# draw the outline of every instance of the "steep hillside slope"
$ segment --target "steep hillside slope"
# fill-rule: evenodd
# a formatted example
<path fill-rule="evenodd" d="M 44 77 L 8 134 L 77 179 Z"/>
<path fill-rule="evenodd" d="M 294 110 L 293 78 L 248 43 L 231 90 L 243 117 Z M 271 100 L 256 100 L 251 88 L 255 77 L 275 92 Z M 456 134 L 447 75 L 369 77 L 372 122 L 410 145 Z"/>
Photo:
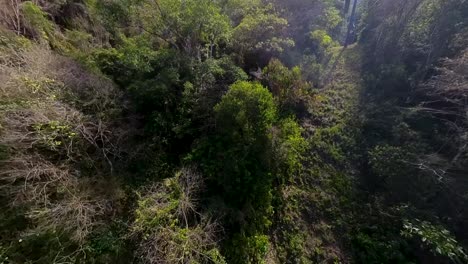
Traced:
<path fill-rule="evenodd" d="M 362 90 L 360 71 L 360 51 L 358 46 L 352 46 L 347 49 L 337 48 L 333 51 L 334 55 L 332 61 L 336 62 L 334 69 L 330 70 L 331 82 L 313 94 L 309 103 L 307 116 L 301 120 L 309 146 L 304 159 L 304 167 L 300 174 L 291 182 L 281 189 L 278 202 L 280 208 L 276 213 L 276 222 L 273 234 L 277 253 L 280 259 L 280 263 L 327 263 L 335 261 L 347 263 L 351 258 L 349 248 L 350 231 L 347 225 L 354 215 L 353 208 L 356 199 L 355 194 L 357 158 L 355 149 L 357 145 L 356 139 L 359 135 L 359 96 Z"/>
<path fill-rule="evenodd" d="M 460 0 L 47 0 L 0 0 L 0 264 L 98 263 L 185 264 L 372 263 L 467 263 L 468 227 L 468 66 L 468 1 Z"/>
<path fill-rule="evenodd" d="M 76 262 L 97 253 L 90 245 L 93 239 L 101 239 L 120 211 L 123 192 L 116 174 L 119 169 L 118 162 L 130 130 L 118 123 L 123 111 L 122 96 L 111 80 L 92 72 L 73 60 L 57 54 L 46 46 L 33 43 L 26 39 L 5 33 L 0 40 L 0 140 L 1 158 L 0 167 L 1 213 L 1 247 L 6 253 L 2 257 L 8 263 L 48 262 L 54 259 L 58 262 Z"/>

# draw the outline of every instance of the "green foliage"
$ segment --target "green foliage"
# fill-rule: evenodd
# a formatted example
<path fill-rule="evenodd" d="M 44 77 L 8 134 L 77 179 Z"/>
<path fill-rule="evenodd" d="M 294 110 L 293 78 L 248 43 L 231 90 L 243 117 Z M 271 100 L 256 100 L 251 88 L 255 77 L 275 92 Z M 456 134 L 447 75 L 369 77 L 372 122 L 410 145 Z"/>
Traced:
<path fill-rule="evenodd" d="M 208 257 L 211 262 L 211 263 L 216 264 L 227 264 L 227 263 L 224 257 L 223 257 L 218 249 L 212 249 L 206 252 L 206 253 Z"/>
<path fill-rule="evenodd" d="M 239 263 L 253 264 L 255 263 L 262 264 L 266 263 L 265 258 L 267 254 L 270 247 L 270 244 L 268 236 L 258 234 L 250 236 L 246 236 L 241 234 L 237 234 L 231 241 L 229 247 L 230 250 L 227 255 L 231 257 L 230 262 L 235 264 Z"/>
<path fill-rule="evenodd" d="M 158 53 L 151 48 L 150 42 L 146 39 L 142 37 L 138 37 L 128 38 L 122 35 L 121 36 L 121 44 L 119 44 L 118 49 L 119 54 L 117 59 L 127 68 L 131 70 L 146 73 L 144 72 L 149 72 L 153 69 L 151 63 L 155 60 Z"/>
<path fill-rule="evenodd" d="M 146 39 L 142 37 L 127 38 L 127 37 L 120 35 L 122 43 L 115 48 L 105 49 L 98 49 L 93 52 L 92 57 L 93 61 L 103 73 L 113 77 L 116 82 L 121 85 L 128 85 L 132 82 L 140 80 L 146 74 L 153 72 L 155 66 L 169 66 L 165 63 L 169 60 L 175 58 L 174 53 L 169 50 L 162 50 L 154 51 L 151 47 L 150 42 Z"/>
<path fill-rule="evenodd" d="M 326 30 L 318 29 L 311 32 L 310 31 L 309 37 L 312 44 L 316 49 L 316 53 L 318 57 L 324 60 L 328 59 L 332 54 L 332 48 L 337 46 L 338 45 L 327 32 Z"/>
<path fill-rule="evenodd" d="M 383 228 L 376 231 L 367 232 L 363 231 L 353 235 L 352 240 L 356 261 L 364 263 L 412 263 L 413 258 L 409 251 L 409 245 L 404 240 L 391 236 L 391 230 L 386 230 Z"/>
<path fill-rule="evenodd" d="M 77 135 L 70 126 L 66 124 L 62 124 L 58 121 L 51 121 L 44 124 L 37 124 L 33 127 L 35 131 L 38 135 L 40 139 L 42 145 L 48 149 L 57 151 L 61 149 L 63 145 L 67 145 L 71 143 Z"/>
<path fill-rule="evenodd" d="M 404 39 L 405 45 L 409 45 L 414 44 L 419 46 L 430 41 L 429 39 L 430 37 L 431 24 L 434 24 L 434 19 L 436 19 L 438 14 L 437 14 L 441 7 L 441 1 L 423 1 L 421 8 L 416 12 L 418 12 L 410 22 L 408 26 L 407 32 L 405 32 Z M 419 48 L 426 49 L 427 47 L 422 46 Z"/>
<path fill-rule="evenodd" d="M 258 83 L 238 82 L 231 86 L 229 91 L 215 107 L 216 134 L 196 150 L 192 158 L 199 159 L 207 175 L 216 185 L 228 205 L 241 211 L 244 216 L 240 223 L 229 219 L 230 225 L 240 226 L 240 231 L 236 232 L 228 241 L 225 250 L 229 260 L 235 263 L 257 263 L 265 257 L 268 243 L 267 237 L 261 234 L 271 226 L 270 218 L 273 212 L 271 204 L 272 198 L 273 181 L 286 182 L 302 169 L 301 158 L 306 146 L 305 141 L 301 135 L 302 130 L 293 118 L 282 119 L 278 121 L 277 110 L 272 94 L 265 88 Z"/>
<path fill-rule="evenodd" d="M 347 146 L 352 146 L 352 138 L 347 135 L 344 130 L 343 126 L 338 125 L 331 127 L 318 130 L 310 140 L 312 147 L 318 153 L 326 160 L 330 162 L 334 162 L 337 164 L 343 163 L 346 159 L 344 150 L 348 150 Z"/>
<path fill-rule="evenodd" d="M 228 42 L 230 35 L 230 26 L 229 19 L 226 15 L 222 14 L 220 8 L 215 2 L 208 0 L 197 1 L 193 0 L 187 1 L 175 0 L 164 0 L 160 1 L 142 1 L 138 7 L 134 19 L 140 20 L 144 29 L 151 34 L 172 45 L 192 56 L 197 56 L 200 60 L 203 52 L 209 58 L 213 56 L 213 48 L 223 42 Z M 206 47 L 206 52 L 201 51 Z"/>
<path fill-rule="evenodd" d="M 158 263 L 173 263 L 179 261 L 186 263 L 201 263 L 226 264 L 217 247 L 216 236 L 218 225 L 206 216 L 197 211 L 197 202 L 203 179 L 192 169 L 185 168 L 177 172 L 175 176 L 144 190 L 142 194 L 138 194 L 138 205 L 135 211 L 135 219 L 131 228 L 134 235 L 139 237 L 137 253 L 137 258 L 143 262 Z"/>
<path fill-rule="evenodd" d="M 300 259 L 302 258 L 304 254 L 305 236 L 298 233 L 294 233 L 296 234 L 291 234 L 287 235 L 288 245 L 287 243 L 288 249 L 291 253 L 291 257 L 292 256 L 296 259 Z"/>
<path fill-rule="evenodd" d="M 217 59 L 208 59 L 200 63 L 196 63 L 191 73 L 191 80 L 186 82 L 183 89 L 181 101 L 178 105 L 177 110 L 178 117 L 173 130 L 178 138 L 185 138 L 196 137 L 201 133 L 205 132 L 206 128 L 202 130 L 206 125 L 211 123 L 214 118 L 214 107 L 220 100 L 222 96 L 228 88 L 228 86 L 238 81 L 242 81 L 247 80 L 247 75 L 242 69 L 235 65 L 231 59 L 227 57 Z"/>
<path fill-rule="evenodd" d="M 227 222 L 235 228 L 233 236 L 228 240 L 225 251 L 230 262 L 239 263 L 245 263 L 251 261 L 255 262 L 261 258 L 266 238 L 260 234 L 266 231 L 271 224 L 270 217 L 274 211 L 271 205 L 272 197 L 272 185 L 274 176 L 271 170 L 272 154 L 271 130 L 277 119 L 277 110 L 271 93 L 258 83 L 241 81 L 232 85 L 227 94 L 223 96 L 221 102 L 215 106 L 216 134 L 201 144 L 193 154 L 192 159 L 198 160 L 210 180 L 218 187 L 213 188 L 223 197 L 226 204 L 235 210 L 230 214 L 243 214 L 242 219 L 229 218 Z"/>
<path fill-rule="evenodd" d="M 7 53 L 12 50 L 18 50 L 18 51 L 29 48 L 32 44 L 31 41 L 23 36 L 19 36 L 10 31 L 7 30 L 0 27 L 0 52 L 3 53 Z"/>
<path fill-rule="evenodd" d="M 115 260 L 117 257 L 122 256 L 122 251 L 125 251 L 124 231 L 126 231 L 122 226 L 118 226 L 114 224 L 100 230 L 96 232 L 91 235 L 90 241 L 87 246 L 87 249 L 96 259 L 100 259 L 102 261 L 108 261 Z"/>
<path fill-rule="evenodd" d="M 339 45 L 345 23 L 357 24 L 359 19 L 344 19 L 352 1 L 330 0 L 110 0 L 54 1 L 5 1 L 7 12 L 0 12 L 0 23 L 16 30 L 13 34 L 0 28 L 0 84 L 1 88 L 0 199 L 3 205 L 0 215 L 0 263 L 109 263 L 113 262 L 174 263 L 320 263 L 345 262 L 368 263 L 409 263 L 428 258 L 414 238 L 439 257 L 462 263 L 468 261 L 462 243 L 466 214 L 459 206 L 466 204 L 466 187 L 460 179 L 466 170 L 466 103 L 463 94 L 465 55 L 468 2 L 461 0 L 368 0 L 360 3 L 365 12 L 361 30 L 361 44 L 343 49 Z M 129 184 L 124 205 L 108 197 L 106 191 L 92 188 L 99 182 L 110 183 L 111 179 L 110 174 Z M 441 219 L 441 226 L 422 221 L 405 221 L 401 232 L 401 204 L 407 204 L 430 219 Z M 83 63 L 77 65 L 59 56 L 46 56 L 51 50 L 33 50 L 35 43 L 15 34 L 25 36 Z M 190 170 L 173 171 L 186 162 L 196 163 L 204 173 L 203 177 Z M 89 77 L 88 70 L 107 74 L 122 90 L 116 93 L 108 79 Z M 439 59 L 456 55 L 459 59 L 448 59 L 442 68 L 432 69 Z M 245 69 L 263 83 L 249 82 Z M 452 223 L 455 237 L 442 227 Z M 106 188 L 119 193 L 118 188 L 110 185 Z"/>
<path fill-rule="evenodd" d="M 326 48 L 332 45 L 333 43 L 333 41 L 331 37 L 323 30 L 316 30 L 310 33 L 310 38 L 314 41 L 318 42 L 318 44 L 325 48 Z"/>
<path fill-rule="evenodd" d="M 403 202 L 408 199 L 415 205 L 421 203 L 430 196 L 429 193 L 434 192 L 439 188 L 439 184 L 434 180 L 434 176 L 422 174 L 420 177 L 413 177 L 421 172 L 418 169 L 415 157 L 421 149 L 414 149 L 410 143 L 405 146 L 397 147 L 386 145 L 377 146 L 369 152 L 369 159 L 370 171 L 372 174 L 372 178 L 368 179 L 368 184 L 377 190 L 386 190 L 389 199 Z"/>
<path fill-rule="evenodd" d="M 364 50 L 364 76 L 366 81 L 362 99 L 367 121 L 364 127 L 364 136 L 367 141 L 366 148 L 368 163 L 365 175 L 366 187 L 374 196 L 382 195 L 383 204 L 378 207 L 383 212 L 389 212 L 389 206 L 402 203 L 413 206 L 428 219 L 440 219 L 440 224 L 435 225 L 424 221 L 405 221 L 402 235 L 411 242 L 408 248 L 418 253 L 418 259 L 435 258 L 437 262 L 450 261 L 441 256 L 452 257 L 451 262 L 458 263 L 466 262 L 458 250 L 454 238 L 442 225 L 448 225 L 458 238 L 463 236 L 458 230 L 467 223 L 459 213 L 458 204 L 464 204 L 464 198 L 460 199 L 464 194 L 466 187 L 459 179 L 465 165 L 452 169 L 450 160 L 462 154 L 454 147 L 447 147 L 453 144 L 463 145 L 456 140 L 459 129 L 444 132 L 448 137 L 440 136 L 444 127 L 450 127 L 445 121 L 463 123 L 457 112 L 458 103 L 449 103 L 450 99 L 438 97 L 443 91 L 430 91 L 436 87 L 453 87 L 454 82 L 460 84 L 457 74 L 453 74 L 448 83 L 434 85 L 435 80 L 444 80 L 436 73 L 442 68 L 435 66 L 441 58 L 453 56 L 455 50 L 464 50 L 457 44 L 455 49 L 449 47 L 451 42 L 466 31 L 467 25 L 461 17 L 468 15 L 468 4 L 464 1 L 442 1 L 436 0 L 414 1 L 379 1 L 379 5 L 374 5 L 378 1 L 371 0 L 366 7 L 360 41 Z M 409 112 L 407 108 L 420 109 Z M 420 84 L 429 80 L 430 85 Z M 438 256 L 431 256 L 430 250 Z M 448 104 L 451 110 L 446 112 Z M 456 65 L 452 60 L 452 68 Z"/>
<path fill-rule="evenodd" d="M 233 37 L 234 49 L 239 50 L 240 56 L 250 52 L 264 52 L 277 54 L 283 52 L 286 48 L 294 46 L 294 41 L 283 34 L 284 31 L 288 24 L 288 21 L 272 11 L 273 7 L 269 5 L 263 8 L 257 8 L 254 12 L 247 14 L 236 28 L 234 28 Z"/>
<path fill-rule="evenodd" d="M 245 219 L 249 224 L 245 228 L 252 231 L 257 230 L 262 231 L 270 225 L 269 217 L 272 213 L 271 202 L 271 185 L 274 177 L 269 170 L 271 148 L 270 131 L 276 119 L 276 108 L 271 93 L 258 83 L 238 82 L 233 84 L 228 92 L 215 107 L 216 134 L 198 147 L 191 158 L 199 161 L 209 179 L 215 183 L 227 204 L 236 209 L 249 208 Z"/>
<path fill-rule="evenodd" d="M 223 13 L 227 14 L 231 19 L 234 23 L 235 25 L 239 24 L 243 17 L 247 15 L 248 13 L 261 6 L 262 2 L 261 0 L 221 0 L 220 6 L 221 4 L 223 12 Z"/>
<path fill-rule="evenodd" d="M 231 86 L 229 91 L 215 108 L 217 127 L 216 140 L 213 145 L 212 153 L 208 159 L 212 167 L 209 174 L 214 176 L 223 170 L 223 176 L 215 179 L 224 190 L 232 202 L 241 205 L 248 201 L 255 201 L 257 195 L 264 196 L 268 191 L 272 178 L 268 170 L 268 156 L 270 152 L 269 133 L 277 115 L 273 98 L 266 88 L 257 83 L 239 82 Z"/>
<path fill-rule="evenodd" d="M 457 263 L 462 263 L 468 261 L 468 256 L 463 249 L 456 240 L 454 236 L 447 230 L 441 226 L 432 224 L 426 221 L 421 221 L 417 219 L 413 221 L 405 220 L 401 233 L 404 237 L 411 238 L 417 237 L 425 246 L 429 247 L 432 252 L 439 255 L 445 256 L 449 258 Z"/>
<path fill-rule="evenodd" d="M 274 122 L 276 118 L 276 107 L 273 100 L 273 97 L 269 91 L 258 83 L 238 82 L 231 86 L 229 91 L 223 98 L 221 102 L 215 107 L 219 129 L 219 133 L 227 138 L 243 139 L 241 141 L 252 143 L 259 140 L 263 140 Z"/>
<path fill-rule="evenodd" d="M 278 252 L 278 257 L 282 263 L 311 263 L 307 257 L 307 249 L 306 240 L 307 234 L 305 234 L 304 230 L 299 230 L 299 227 L 292 230 L 286 230 L 285 228 L 281 234 L 281 239 L 285 239 L 278 245 L 276 245 L 276 249 Z M 298 222 L 290 222 L 291 226 L 296 226 Z M 283 217 L 282 221 L 286 220 Z M 287 215 L 284 216 L 287 217 Z"/>
<path fill-rule="evenodd" d="M 118 38 L 118 36 L 121 32 L 122 27 L 129 24 L 131 21 L 131 11 L 135 8 L 131 5 L 136 1 L 130 0 L 108 1 L 90 0 L 86 0 L 86 5 L 94 19 L 99 23 L 103 25 L 107 32 L 109 32 L 112 38 Z"/>
<path fill-rule="evenodd" d="M 317 56 L 313 55 L 304 55 L 302 58 L 301 62 L 300 67 L 302 70 L 302 72 L 304 80 L 308 81 L 314 84 L 315 85 L 320 83 L 320 77 L 322 76 L 325 69 L 318 59 Z"/>
<path fill-rule="evenodd" d="M 71 44 L 72 47 L 74 47 L 80 51 L 88 51 L 92 48 L 91 43 L 92 39 L 92 35 L 86 32 L 78 30 L 66 30 L 64 34 L 64 37 L 67 42 Z M 75 52 L 79 54 L 76 55 L 81 55 L 80 52 Z"/>
<path fill-rule="evenodd" d="M 47 6 L 39 5 L 35 2 L 31 1 L 25 1 L 20 5 L 25 27 L 25 32 L 40 42 L 48 44 L 50 47 L 59 52 L 80 60 L 86 62 L 87 58 L 87 52 L 94 47 L 92 34 L 79 26 L 66 28 L 61 31 L 60 26 L 54 23 L 53 19 L 70 4 L 67 1 L 49 2 Z M 68 19 L 62 16 L 62 21 L 66 21 Z M 81 23 L 87 23 L 82 17 Z M 71 21 L 76 17 L 70 17 Z"/>
<path fill-rule="evenodd" d="M 410 159 L 409 153 L 400 147 L 396 147 L 385 145 L 382 146 L 377 146 L 369 152 L 369 162 L 371 167 L 373 171 L 382 181 L 391 180 L 391 178 L 400 176 L 398 174 L 404 173 L 408 171 L 408 163 L 407 163 Z"/>
<path fill-rule="evenodd" d="M 179 205 L 181 192 L 176 178 L 165 179 L 162 186 L 161 185 L 163 191 L 151 192 L 150 195 L 145 196 L 139 195 L 138 206 L 135 212 L 135 223 L 133 227 L 137 232 L 150 232 L 157 227 L 166 226 L 173 226 L 178 224 L 179 219 L 174 216 Z"/>
<path fill-rule="evenodd" d="M 28 26 L 30 30 L 34 32 L 39 39 L 43 39 L 50 42 L 54 41 L 54 37 L 55 30 L 54 25 L 51 21 L 47 19 L 47 14 L 37 5 L 31 1 L 26 1 L 21 5 L 22 11 Z"/>
<path fill-rule="evenodd" d="M 83 252 L 78 251 L 77 245 L 69 241 L 66 236 L 64 236 L 58 232 L 48 232 L 44 233 L 38 233 L 30 235 L 25 235 L 18 239 L 11 242 L 8 248 L 4 251 L 5 255 L 8 258 L 4 264 L 15 263 L 51 263 L 60 261 L 67 262 L 74 262 L 82 260 L 84 256 Z"/>
<path fill-rule="evenodd" d="M 302 136 L 302 129 L 293 118 L 287 118 L 279 121 L 277 126 L 278 134 L 274 135 L 275 146 L 274 147 L 274 158 L 277 169 L 277 177 L 279 181 L 287 181 L 297 176 L 301 172 L 302 166 L 302 158 L 308 146 L 307 141 Z"/>
<path fill-rule="evenodd" d="M 324 29 L 330 32 L 332 32 L 343 22 L 343 18 L 341 15 L 339 10 L 333 6 L 328 6 L 325 10 L 324 14 L 322 15 L 320 19 L 321 19 L 320 23 L 322 24 Z"/>
<path fill-rule="evenodd" d="M 302 73 L 301 68 L 297 66 L 291 69 L 289 69 L 283 65 L 278 59 L 272 59 L 266 68 L 263 69 L 264 78 L 268 84 L 268 86 L 277 100 L 281 110 L 287 112 L 295 109 L 300 115 L 300 110 L 304 110 L 299 108 L 300 102 L 307 99 L 307 88 L 309 88 L 309 84 L 302 78 Z"/>

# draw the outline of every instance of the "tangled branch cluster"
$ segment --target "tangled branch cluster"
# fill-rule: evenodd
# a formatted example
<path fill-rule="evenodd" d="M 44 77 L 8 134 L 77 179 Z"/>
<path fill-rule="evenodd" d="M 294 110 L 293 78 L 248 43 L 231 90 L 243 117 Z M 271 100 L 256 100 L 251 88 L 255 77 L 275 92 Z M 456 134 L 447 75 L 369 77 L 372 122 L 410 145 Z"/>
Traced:
<path fill-rule="evenodd" d="M 104 176 L 112 174 L 112 159 L 119 154 L 110 125 L 105 119 L 108 111 L 113 111 L 113 102 L 120 95 L 107 79 L 88 73 L 76 63 L 55 54 L 47 48 L 38 46 L 19 51 L 11 50 L 0 52 L 0 101 L 4 104 L 0 107 L 1 127 L 0 145 L 7 150 L 7 158 L 0 161 L 0 190 L 9 200 L 9 206 L 24 206 L 28 208 L 26 215 L 34 225 L 31 231 L 38 232 L 57 231 L 69 233 L 73 240 L 79 243 L 83 242 L 96 225 L 100 225 L 104 216 L 113 210 L 109 205 L 114 197 L 110 194 L 96 190 L 99 182 L 104 180 Z M 80 164 L 86 161 L 95 168 L 98 173 L 91 180 L 80 174 Z M 76 105 L 85 106 L 79 109 Z"/>
<path fill-rule="evenodd" d="M 224 263 L 217 250 L 217 235 L 220 231 L 220 225 L 197 211 L 198 197 L 203 181 L 200 175 L 194 169 L 184 168 L 175 177 L 153 186 L 145 190 L 145 194 L 140 199 L 136 222 L 133 227 L 135 237 L 143 237 L 139 245 L 138 255 L 143 263 Z"/>

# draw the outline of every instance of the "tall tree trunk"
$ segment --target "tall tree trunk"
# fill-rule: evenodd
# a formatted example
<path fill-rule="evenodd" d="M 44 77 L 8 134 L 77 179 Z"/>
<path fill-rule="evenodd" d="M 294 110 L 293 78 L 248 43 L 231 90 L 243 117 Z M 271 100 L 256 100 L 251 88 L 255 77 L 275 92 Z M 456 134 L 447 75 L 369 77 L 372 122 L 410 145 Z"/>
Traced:
<path fill-rule="evenodd" d="M 351 0 L 346 0 L 345 3 L 344 13 L 347 14 L 349 11 Z"/>
<path fill-rule="evenodd" d="M 354 26 L 353 26 L 355 18 L 356 9 L 357 5 L 357 0 L 354 0 L 354 2 L 351 14 L 350 16 L 348 28 L 344 45 L 345 49 L 350 43 L 349 43 L 351 39 L 351 30 L 352 30 Z"/>

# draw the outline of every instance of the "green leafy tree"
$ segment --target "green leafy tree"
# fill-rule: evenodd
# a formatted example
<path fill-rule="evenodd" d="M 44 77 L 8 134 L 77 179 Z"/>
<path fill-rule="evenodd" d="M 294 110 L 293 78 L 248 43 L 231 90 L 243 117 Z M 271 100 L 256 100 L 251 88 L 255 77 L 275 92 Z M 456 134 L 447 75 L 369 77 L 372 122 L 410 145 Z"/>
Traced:
<path fill-rule="evenodd" d="M 307 142 L 302 136 L 302 129 L 293 117 L 289 117 L 279 121 L 275 128 L 273 135 L 274 153 L 274 172 L 278 181 L 281 183 L 289 181 L 299 174 L 302 168 L 302 158 L 308 146 Z"/>
<path fill-rule="evenodd" d="M 244 17 L 250 12 L 259 7 L 262 5 L 262 0 L 219 0 L 221 8 L 222 6 L 223 13 L 227 14 L 231 19 L 234 23 L 234 25 L 238 25 L 242 19 Z"/>
<path fill-rule="evenodd" d="M 272 176 L 269 172 L 269 156 L 271 151 L 270 136 L 270 131 L 277 117 L 277 110 L 271 93 L 264 87 L 257 83 L 239 82 L 232 86 L 219 104 L 215 107 L 216 123 L 216 138 L 214 144 L 215 152 L 214 161 L 217 168 L 212 174 L 219 185 L 223 187 L 229 202 L 241 207 L 249 202 L 256 203 L 259 194 L 266 197 L 271 185 Z"/>
<path fill-rule="evenodd" d="M 290 69 L 282 64 L 280 60 L 276 59 L 272 59 L 263 71 L 263 77 L 278 103 L 281 111 L 294 109 L 298 105 L 301 100 L 306 98 L 307 88 L 310 84 L 303 80 L 302 75 L 301 68 L 297 66 Z"/>
<path fill-rule="evenodd" d="M 174 130 L 179 137 L 198 138 L 202 133 L 207 131 L 214 123 L 214 107 L 221 99 L 228 89 L 229 86 L 237 81 L 247 80 L 247 75 L 241 68 L 235 65 L 231 59 L 227 57 L 217 59 L 212 58 L 199 63 L 195 63 L 191 73 L 190 80 L 184 83 L 184 88 L 178 109 L 179 120 L 175 125 Z"/>
<path fill-rule="evenodd" d="M 142 30 L 151 36 L 163 41 L 184 52 L 201 60 L 203 55 L 209 58 L 214 56 L 215 48 L 220 44 L 229 40 L 231 28 L 229 18 L 221 12 L 221 8 L 213 1 L 207 0 L 190 0 L 186 1 L 180 0 L 157 0 L 155 1 L 144 1 L 136 7 L 135 17 L 136 23 Z"/>
<path fill-rule="evenodd" d="M 452 234 L 442 226 L 432 224 L 426 221 L 420 221 L 418 218 L 413 221 L 405 220 L 401 233 L 404 237 L 411 238 L 417 238 L 434 253 L 443 256 L 450 258 L 455 263 L 466 263 L 468 260 L 468 256 Z"/>
<path fill-rule="evenodd" d="M 294 41 L 290 38 L 286 36 L 286 32 L 288 25 L 288 21 L 284 18 L 280 17 L 273 9 L 273 5 L 268 5 L 265 7 L 256 9 L 244 17 L 238 26 L 234 29 L 233 36 L 233 48 L 238 51 L 241 56 L 250 53 L 256 53 L 260 52 L 276 54 L 282 53 L 286 48 L 294 46 Z"/>
<path fill-rule="evenodd" d="M 283 182 L 298 171 L 301 167 L 301 157 L 306 145 L 301 135 L 301 129 L 293 118 L 278 120 L 278 110 L 273 95 L 259 83 L 241 81 L 232 85 L 227 93 L 215 107 L 215 134 L 209 138 L 196 150 L 194 154 L 201 164 L 217 192 L 231 209 L 227 222 L 234 232 L 227 243 L 226 254 L 232 263 L 260 263 L 268 250 L 269 244 L 268 239 L 264 234 L 271 225 L 273 189 L 274 185 L 277 181 Z"/>
<path fill-rule="evenodd" d="M 271 224 L 270 218 L 273 212 L 271 204 L 272 198 L 272 187 L 274 176 L 271 170 L 272 152 L 271 130 L 277 119 L 277 109 L 272 94 L 259 83 L 241 81 L 232 85 L 219 104 L 214 107 L 216 127 L 213 135 L 200 144 L 193 154 L 195 159 L 199 161 L 209 179 L 211 189 L 223 198 L 224 202 L 229 208 L 226 223 L 231 229 L 225 248 L 225 253 L 230 263 L 259 263 L 267 244 L 263 235 Z M 248 248 L 253 242 L 256 248 Z M 256 237 L 262 237 L 262 241 L 257 241 Z"/>

